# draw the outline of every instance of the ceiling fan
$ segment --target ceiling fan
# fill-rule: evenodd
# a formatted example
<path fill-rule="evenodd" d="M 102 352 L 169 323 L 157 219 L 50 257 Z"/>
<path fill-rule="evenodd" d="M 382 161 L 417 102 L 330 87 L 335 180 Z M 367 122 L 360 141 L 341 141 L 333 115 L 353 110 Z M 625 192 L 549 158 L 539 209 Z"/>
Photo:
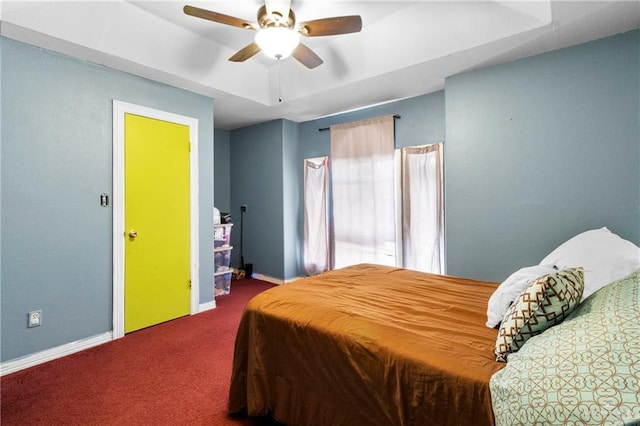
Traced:
<path fill-rule="evenodd" d="M 291 0 L 265 0 L 265 5 L 261 6 L 257 13 L 257 23 L 250 22 L 239 18 L 192 6 L 186 5 L 183 10 L 185 14 L 196 17 L 240 28 L 257 31 L 255 41 L 244 47 L 228 59 L 233 62 L 243 62 L 262 51 L 271 57 L 279 60 L 291 56 L 308 68 L 312 69 L 322 64 L 322 59 L 308 47 L 300 42 L 300 36 L 307 37 L 327 36 L 353 33 L 361 31 L 363 21 L 359 15 L 354 15 L 325 18 L 302 22 L 296 22 L 295 14 L 290 6 Z"/>

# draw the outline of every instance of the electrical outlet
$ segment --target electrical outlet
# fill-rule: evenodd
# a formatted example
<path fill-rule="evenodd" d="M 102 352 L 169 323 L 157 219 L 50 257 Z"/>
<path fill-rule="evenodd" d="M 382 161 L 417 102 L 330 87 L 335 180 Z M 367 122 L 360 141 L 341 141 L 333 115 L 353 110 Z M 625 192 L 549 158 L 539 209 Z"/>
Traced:
<path fill-rule="evenodd" d="M 39 326 L 42 324 L 42 313 L 41 309 L 36 311 L 30 311 L 28 314 L 28 326 L 29 328 Z"/>
<path fill-rule="evenodd" d="M 246 212 L 247 210 L 247 205 L 242 205 L 240 206 L 241 212 Z"/>

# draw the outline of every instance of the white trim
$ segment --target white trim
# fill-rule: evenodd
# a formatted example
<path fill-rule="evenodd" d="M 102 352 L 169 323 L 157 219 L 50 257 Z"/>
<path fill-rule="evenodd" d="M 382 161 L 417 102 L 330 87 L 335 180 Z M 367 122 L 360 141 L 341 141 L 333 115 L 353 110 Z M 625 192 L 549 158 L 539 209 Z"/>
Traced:
<path fill-rule="evenodd" d="M 191 284 L 190 311 L 192 315 L 199 311 L 199 222 L 198 151 L 198 119 L 115 100 L 113 100 L 113 266 L 113 340 L 124 336 L 124 198 L 124 117 L 126 113 L 147 117 L 164 121 L 186 125 L 190 128 L 190 141 L 191 145 L 190 160 L 190 230 Z"/>
<path fill-rule="evenodd" d="M 288 283 L 302 279 L 304 279 L 304 277 L 296 277 L 291 279 L 285 280 L 279 279 L 264 275 L 256 273 L 253 273 L 251 277 L 249 278 L 252 278 L 268 282 L 273 284 L 280 285 L 287 283 Z"/>
<path fill-rule="evenodd" d="M 215 298 L 213 301 L 204 303 L 199 305 L 198 309 L 198 313 L 201 313 L 206 311 L 211 310 L 216 308 L 216 303 Z"/>
<path fill-rule="evenodd" d="M 109 342 L 113 339 L 113 332 L 107 332 L 98 335 L 72 342 L 56 347 L 35 353 L 0 364 L 0 376 L 11 373 L 53 360 L 59 358 L 88 349 L 95 346 Z"/>
<path fill-rule="evenodd" d="M 284 284 L 283 280 L 271 277 L 256 273 L 253 273 L 251 276 L 246 278 L 253 278 L 264 281 L 279 285 Z"/>

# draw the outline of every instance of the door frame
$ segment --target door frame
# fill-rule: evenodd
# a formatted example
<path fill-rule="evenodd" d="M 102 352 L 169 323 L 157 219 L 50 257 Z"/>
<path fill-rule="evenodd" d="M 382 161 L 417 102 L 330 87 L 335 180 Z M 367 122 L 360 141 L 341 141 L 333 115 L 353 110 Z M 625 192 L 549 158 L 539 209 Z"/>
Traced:
<path fill-rule="evenodd" d="M 125 250 L 124 245 L 124 187 L 125 181 L 124 172 L 125 114 L 132 114 L 168 122 L 189 126 L 190 147 L 190 268 L 191 278 L 190 301 L 190 314 L 198 313 L 199 295 L 199 237 L 198 138 L 198 119 L 120 101 L 113 99 L 113 233 L 113 339 L 124 337 L 124 261 Z"/>

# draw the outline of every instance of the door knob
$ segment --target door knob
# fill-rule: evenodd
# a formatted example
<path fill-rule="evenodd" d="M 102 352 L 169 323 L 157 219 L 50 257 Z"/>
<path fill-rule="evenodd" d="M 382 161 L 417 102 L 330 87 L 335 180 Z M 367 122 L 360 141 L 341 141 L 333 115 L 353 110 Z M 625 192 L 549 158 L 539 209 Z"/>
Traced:
<path fill-rule="evenodd" d="M 134 239 L 138 236 L 138 234 L 136 230 L 133 229 L 128 232 L 128 237 L 133 240 Z"/>

